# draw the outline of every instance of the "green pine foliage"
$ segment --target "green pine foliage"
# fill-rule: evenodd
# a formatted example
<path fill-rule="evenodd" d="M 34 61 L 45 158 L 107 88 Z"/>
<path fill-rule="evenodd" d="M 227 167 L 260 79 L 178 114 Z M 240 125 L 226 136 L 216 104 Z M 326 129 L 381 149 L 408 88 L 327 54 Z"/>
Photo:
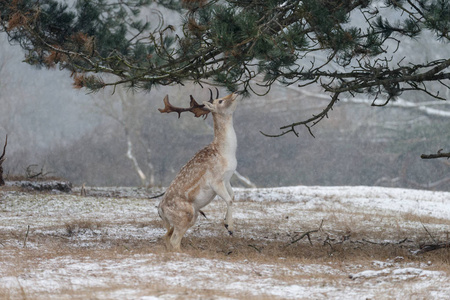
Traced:
<path fill-rule="evenodd" d="M 438 37 L 445 40 L 447 43 L 449 39 L 450 23 L 450 5 L 449 1 L 445 0 L 439 0 L 437 1 L 420 1 L 424 12 L 425 20 L 425 26 L 430 29 L 433 30 Z"/>
<path fill-rule="evenodd" d="M 245 94 L 253 90 L 255 76 L 264 79 L 259 85 L 268 88 L 276 81 L 286 84 L 319 84 L 332 95 L 332 100 L 323 113 L 316 116 L 316 120 L 325 117 L 341 93 L 363 93 L 385 99 L 386 104 L 406 91 L 420 91 L 440 99 L 427 85 L 434 82 L 449 86 L 444 81 L 450 78 L 450 57 L 432 61 L 396 63 L 385 54 L 393 41 L 399 47 L 405 39 L 416 38 L 425 30 L 434 34 L 435 38 L 445 43 L 449 43 L 450 17 L 450 3 L 445 0 L 386 0 L 382 9 L 378 9 L 379 1 L 361 0 L 245 0 L 241 1 L 171 0 L 78 0 L 71 6 L 56 0 L 24 0 L 20 1 L 0 0 L 0 28 L 7 33 L 11 42 L 20 44 L 26 51 L 26 61 L 37 66 L 59 67 L 77 75 L 76 86 L 97 90 L 109 85 L 125 84 L 136 89 L 149 90 L 159 85 L 181 84 L 186 81 L 214 83 Z M 174 25 L 164 21 L 164 15 L 155 13 L 155 8 L 164 7 L 179 14 L 182 25 Z M 361 25 L 350 23 L 355 12 L 365 17 L 365 24 Z M 399 18 L 395 21 L 382 12 L 396 11 Z M 321 55 L 323 62 L 315 61 L 316 54 Z M 110 74 L 108 81 L 102 79 L 102 74 Z M 294 123 L 289 133 L 301 123 Z"/>
<path fill-rule="evenodd" d="M 329 0 L 283 1 L 269 0 L 247 1 L 169 1 L 134 0 L 115 2 L 104 0 L 78 0 L 73 7 L 55 0 L 23 0 L 14 5 L 7 5 L 8 1 L 0 0 L 4 30 L 9 34 L 11 42 L 19 42 L 27 51 L 27 62 L 38 65 L 52 65 L 56 63 L 75 72 L 111 73 L 119 77 L 119 81 L 135 86 L 143 85 L 147 88 L 154 85 L 177 83 L 187 80 L 197 81 L 212 78 L 220 84 L 236 88 L 244 82 L 244 88 L 250 86 L 249 81 L 258 73 L 263 73 L 270 85 L 276 79 L 288 84 L 314 77 L 312 70 L 306 69 L 310 62 L 303 59 L 306 54 L 317 51 L 326 51 L 334 62 L 345 66 L 362 57 L 373 57 L 383 53 L 383 43 L 395 34 L 411 37 L 416 37 L 424 27 L 434 30 L 440 38 L 447 38 L 450 14 L 448 1 L 417 1 L 417 10 L 402 20 L 394 23 L 376 12 L 368 13 L 368 29 L 364 30 L 349 24 L 351 13 L 356 9 L 369 11 L 370 1 L 333 1 Z M 174 10 L 185 16 L 181 36 L 178 28 L 160 26 L 162 19 L 152 24 L 141 14 L 142 10 L 154 2 Z M 385 5 L 394 9 L 402 10 L 409 1 L 386 1 Z M 16 13 L 22 14 L 25 19 L 9 29 Z M 60 50 L 59 61 L 49 61 L 50 53 Z M 80 53 L 79 58 L 67 53 Z M 421 16 L 424 22 L 418 22 Z"/>

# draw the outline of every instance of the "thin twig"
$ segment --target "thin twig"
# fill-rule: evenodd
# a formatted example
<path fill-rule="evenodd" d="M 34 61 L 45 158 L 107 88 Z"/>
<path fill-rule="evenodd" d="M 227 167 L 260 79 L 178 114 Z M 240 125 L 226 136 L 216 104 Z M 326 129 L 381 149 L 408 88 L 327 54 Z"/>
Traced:
<path fill-rule="evenodd" d="M 310 234 L 313 233 L 320 231 L 322 229 L 323 223 L 324 221 L 322 220 L 320 225 L 318 229 L 308 231 L 304 233 L 298 238 L 290 242 L 286 247 L 287 247 L 299 241 L 305 237 L 305 235 L 308 239 L 311 245 L 312 245 L 311 239 L 310 238 Z"/>
<path fill-rule="evenodd" d="M 26 248 L 27 244 L 28 237 L 29 235 L 30 225 L 27 226 L 27 231 L 24 239 L 23 248 Z"/>
<path fill-rule="evenodd" d="M 412 253 L 417 254 L 421 254 L 427 252 L 434 251 L 434 250 L 450 248 L 450 245 L 447 243 L 440 243 L 438 244 L 432 244 L 422 245 L 420 249 L 415 251 L 412 251 Z"/>
<path fill-rule="evenodd" d="M 421 221 L 421 224 L 425 230 L 431 238 L 433 240 L 434 244 L 436 244 L 437 246 L 438 242 L 436 240 L 425 226 Z"/>
<path fill-rule="evenodd" d="M 254 249 L 259 253 L 261 253 L 261 249 L 257 248 L 255 245 L 249 244 L 248 246 Z"/>

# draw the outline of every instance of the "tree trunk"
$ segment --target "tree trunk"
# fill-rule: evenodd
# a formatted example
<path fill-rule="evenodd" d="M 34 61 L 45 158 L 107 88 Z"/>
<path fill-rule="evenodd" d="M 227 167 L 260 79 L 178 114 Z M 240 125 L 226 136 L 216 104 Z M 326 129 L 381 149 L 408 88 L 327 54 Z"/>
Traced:
<path fill-rule="evenodd" d="M 138 175 L 141 181 L 141 185 L 143 186 L 147 186 L 147 178 L 145 174 L 140 167 L 138 162 L 133 152 L 133 145 L 130 137 L 128 133 L 126 131 L 127 143 L 128 148 L 126 156 L 132 161 L 134 168 Z"/>

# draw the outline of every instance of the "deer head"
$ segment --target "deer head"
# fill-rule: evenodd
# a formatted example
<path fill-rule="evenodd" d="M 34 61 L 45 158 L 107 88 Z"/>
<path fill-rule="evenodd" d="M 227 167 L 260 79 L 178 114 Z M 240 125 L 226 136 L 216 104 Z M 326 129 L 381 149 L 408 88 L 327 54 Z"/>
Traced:
<path fill-rule="evenodd" d="M 215 99 L 214 101 L 210 102 L 204 102 L 205 107 L 203 107 L 216 115 L 232 115 L 236 108 L 236 104 L 238 103 L 234 100 L 236 99 L 238 94 L 237 93 L 233 93 L 224 97 Z"/>
<path fill-rule="evenodd" d="M 7 141 L 7 136 L 6 134 L 6 138 L 4 146 L 2 155 L 0 157 L 0 186 L 4 185 L 5 183 L 3 179 L 3 169 L 2 164 L 6 159 L 5 155 L 6 151 Z"/>
<path fill-rule="evenodd" d="M 163 109 L 157 109 L 162 113 L 167 113 L 174 112 L 178 113 L 178 118 L 180 118 L 182 112 L 188 111 L 194 114 L 197 118 L 202 116 L 205 120 L 211 110 L 207 107 L 204 107 L 206 103 L 213 103 L 214 101 L 212 91 L 210 88 L 210 97 L 209 101 L 204 103 L 204 104 L 198 104 L 196 100 L 194 99 L 192 95 L 190 95 L 190 107 L 188 108 L 184 108 L 173 106 L 169 101 L 168 95 L 166 95 L 163 101 L 165 106 Z M 217 88 L 216 87 L 217 93 L 216 99 L 218 98 L 219 94 L 219 92 Z"/>

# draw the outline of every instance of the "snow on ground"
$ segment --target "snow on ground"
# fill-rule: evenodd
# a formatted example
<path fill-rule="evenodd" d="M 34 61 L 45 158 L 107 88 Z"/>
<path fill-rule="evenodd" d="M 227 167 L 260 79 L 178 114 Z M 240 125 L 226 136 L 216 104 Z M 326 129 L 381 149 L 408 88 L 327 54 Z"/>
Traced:
<path fill-rule="evenodd" d="M 208 219 L 199 218 L 196 225 L 188 231 L 182 245 L 186 253 L 166 253 L 161 238 L 164 233 L 157 215 L 156 206 L 159 200 L 149 200 L 148 196 L 159 192 L 133 188 L 88 188 L 88 197 L 77 197 L 78 189 L 72 194 L 27 192 L 12 190 L 0 191 L 0 299 L 262 299 L 390 299 L 409 298 L 446 299 L 450 293 L 450 253 L 448 249 L 435 250 L 436 256 L 416 256 L 396 244 L 404 243 L 405 247 L 417 247 L 418 241 L 433 237 L 441 240 L 450 230 L 450 193 L 373 187 L 297 187 L 253 189 L 236 189 L 235 217 L 237 229 L 233 237 L 228 237 L 221 223 L 226 207 L 218 198 L 204 209 Z M 289 247 L 289 242 L 303 232 L 318 228 L 321 223 L 324 227 L 311 235 L 311 244 L 306 239 Z M 343 244 L 353 250 L 357 258 L 347 257 L 338 251 Z M 365 252 L 373 241 L 377 246 L 373 253 L 360 253 L 359 246 Z M 394 246 L 380 255 L 376 251 L 384 251 L 380 243 Z M 398 256 L 399 251 L 404 251 L 405 256 Z M 365 238 L 371 241 L 364 244 Z"/>
<path fill-rule="evenodd" d="M 269 198 L 271 201 L 298 202 L 304 202 L 305 208 L 309 208 L 324 205 L 336 207 L 344 207 L 346 204 L 354 208 L 363 210 L 374 209 L 381 211 L 412 213 L 422 216 L 430 216 L 441 218 L 450 219 L 450 193 L 394 188 L 368 187 L 364 186 L 350 187 L 345 186 L 341 187 L 298 186 L 294 187 L 269 188 L 261 189 L 246 189 L 240 190 L 238 196 L 240 200 L 248 196 L 256 201 L 267 201 Z M 326 201 L 331 198 L 334 201 Z"/>

